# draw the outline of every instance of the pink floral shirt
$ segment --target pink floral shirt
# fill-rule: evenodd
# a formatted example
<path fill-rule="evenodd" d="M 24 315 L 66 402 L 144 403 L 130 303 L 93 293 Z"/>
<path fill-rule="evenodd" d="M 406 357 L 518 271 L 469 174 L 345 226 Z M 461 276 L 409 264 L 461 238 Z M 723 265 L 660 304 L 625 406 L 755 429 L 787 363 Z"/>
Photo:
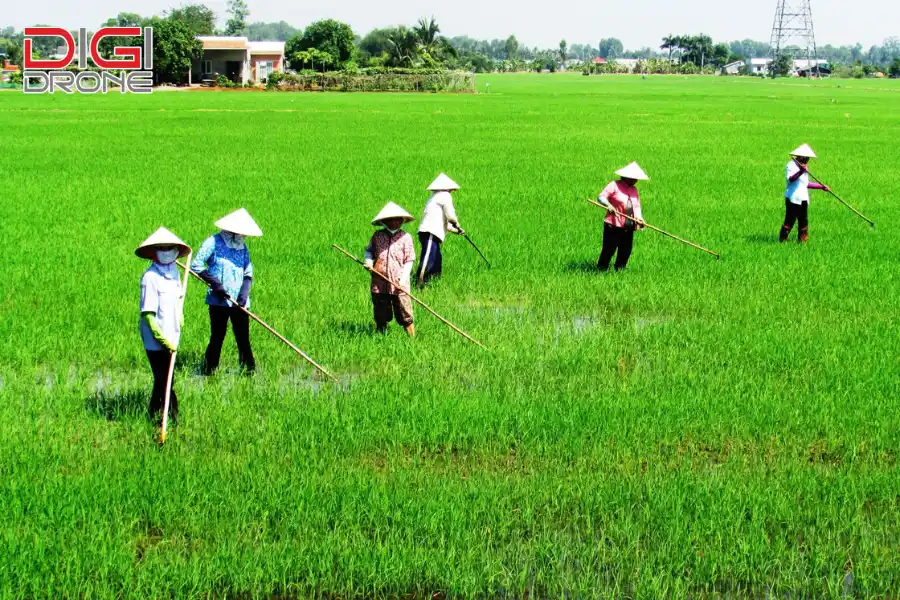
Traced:
<path fill-rule="evenodd" d="M 621 180 L 610 182 L 599 195 L 598 200 L 605 199 L 611 204 L 613 208 L 622 213 L 632 215 L 638 220 L 643 220 L 640 202 L 639 192 L 636 187 L 629 185 Z M 605 219 L 606 223 L 615 227 L 622 228 L 626 227 L 626 219 L 610 212 Z"/>
<path fill-rule="evenodd" d="M 411 270 L 415 257 L 415 251 L 412 237 L 408 232 L 401 230 L 392 235 L 385 229 L 381 229 L 374 234 L 367 249 L 367 255 L 371 255 L 374 262 L 374 269 L 385 276 L 393 282 L 399 283 L 408 289 Z M 398 296 L 401 292 L 395 285 L 390 285 L 381 278 L 373 274 L 371 281 L 371 293 L 385 293 Z"/>

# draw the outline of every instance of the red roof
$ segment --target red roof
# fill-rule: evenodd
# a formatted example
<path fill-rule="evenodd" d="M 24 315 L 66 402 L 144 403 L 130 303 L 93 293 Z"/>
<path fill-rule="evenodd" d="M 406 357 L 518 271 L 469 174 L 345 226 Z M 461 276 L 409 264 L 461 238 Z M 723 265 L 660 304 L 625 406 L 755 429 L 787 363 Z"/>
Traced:
<path fill-rule="evenodd" d="M 2 70 L 5 71 L 18 71 L 19 67 L 16 65 L 12 65 L 8 60 L 4 60 Z"/>
<path fill-rule="evenodd" d="M 595 57 L 592 61 L 593 64 L 604 64 L 607 62 L 606 59 L 599 57 Z"/>

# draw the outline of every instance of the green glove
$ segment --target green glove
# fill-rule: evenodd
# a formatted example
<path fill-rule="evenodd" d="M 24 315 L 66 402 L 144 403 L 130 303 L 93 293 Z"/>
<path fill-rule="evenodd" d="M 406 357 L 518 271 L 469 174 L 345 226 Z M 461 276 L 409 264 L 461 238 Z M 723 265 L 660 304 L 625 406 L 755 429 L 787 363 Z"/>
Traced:
<path fill-rule="evenodd" d="M 176 352 L 177 347 L 170 342 L 165 336 L 162 331 L 159 322 L 154 313 L 146 312 L 141 315 L 143 319 L 147 324 L 151 333 L 158 343 L 171 352 Z"/>

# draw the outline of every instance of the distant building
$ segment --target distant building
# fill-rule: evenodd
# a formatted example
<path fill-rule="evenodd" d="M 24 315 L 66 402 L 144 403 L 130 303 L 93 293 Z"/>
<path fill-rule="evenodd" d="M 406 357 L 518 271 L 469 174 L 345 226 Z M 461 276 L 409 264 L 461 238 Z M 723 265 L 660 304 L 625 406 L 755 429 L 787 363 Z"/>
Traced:
<path fill-rule="evenodd" d="M 266 79 L 273 71 L 284 71 L 284 42 L 276 41 L 249 41 L 246 37 L 226 36 L 197 36 L 203 45 L 203 52 L 201 57 L 193 62 L 190 74 L 189 83 L 215 80 L 218 76 L 223 75 L 233 82 L 244 84 L 251 80 L 260 82 Z"/>
<path fill-rule="evenodd" d="M 52 60 L 61 60 L 65 58 L 67 54 L 67 50 L 68 50 L 67 46 L 58 46 L 53 53 L 45 58 Z"/>
<path fill-rule="evenodd" d="M 19 70 L 19 66 L 11 64 L 5 57 L 5 54 L 2 60 L 2 68 L 0 68 L 0 82 L 4 82 L 8 81 L 11 75 Z"/>
<path fill-rule="evenodd" d="M 599 57 L 596 57 L 591 60 L 592 64 L 599 65 L 606 64 L 607 60 L 603 58 Z"/>
<path fill-rule="evenodd" d="M 796 76 L 805 77 L 809 75 L 812 68 L 813 74 L 830 75 L 831 71 L 829 64 L 827 60 L 819 59 L 810 60 L 804 59 L 793 60 L 793 67 L 791 75 Z M 771 58 L 756 58 L 750 59 L 746 62 L 748 68 L 753 75 L 769 75 L 769 66 L 773 63 Z"/>
<path fill-rule="evenodd" d="M 769 73 L 769 66 L 772 62 L 772 58 L 754 58 L 747 60 L 746 65 L 751 75 L 764 75 Z"/>
<path fill-rule="evenodd" d="M 722 70 L 723 74 L 728 75 L 739 75 L 741 68 L 745 66 L 744 61 L 734 61 L 723 66 Z"/>
<path fill-rule="evenodd" d="M 803 59 L 794 61 L 794 74 L 801 77 L 806 77 L 812 74 L 827 75 L 831 75 L 831 69 L 827 60 L 820 59 L 809 60 Z"/>
<path fill-rule="evenodd" d="M 248 46 L 250 57 L 251 78 L 258 82 L 262 82 L 274 71 L 284 71 L 285 46 L 285 42 L 279 41 L 249 41 Z"/>

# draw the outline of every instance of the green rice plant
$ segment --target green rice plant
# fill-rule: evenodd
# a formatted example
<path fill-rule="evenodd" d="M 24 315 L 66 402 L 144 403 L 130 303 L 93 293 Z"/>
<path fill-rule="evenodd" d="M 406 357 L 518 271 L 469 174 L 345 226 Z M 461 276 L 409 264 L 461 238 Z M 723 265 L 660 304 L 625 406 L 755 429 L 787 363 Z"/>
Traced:
<path fill-rule="evenodd" d="M 732 78 L 535 75 L 486 76 L 491 94 L 249 94 L 156 92 L 150 96 L 34 96 L 0 92 L 4 192 L 0 236 L 5 248 L 0 319 L 0 597 L 308 597 L 425 598 L 894 597 L 900 585 L 899 429 L 897 230 L 897 81 L 798 82 Z M 249 242 L 256 271 L 252 309 L 339 377 L 339 384 L 325 384 L 279 342 L 258 328 L 251 331 L 260 372 L 252 380 L 239 377 L 234 342 L 227 340 L 220 374 L 206 379 L 197 372 L 210 327 L 200 286 L 190 282 L 176 380 L 182 415 L 163 449 L 154 444 L 154 427 L 144 416 L 151 377 L 137 333 L 140 262 L 132 250 L 162 224 L 197 248 L 221 215 L 246 206 L 266 234 Z M 371 218 L 390 199 L 420 217 L 428 183 L 442 170 L 463 185 L 455 200 L 461 221 L 494 265 L 490 271 L 462 238 L 446 240 L 444 278 L 421 293 L 422 299 L 492 349 L 485 354 L 418 309 L 415 340 L 396 328 L 373 336 L 367 274 L 329 248 L 333 242 L 360 254 L 372 233 Z M 648 230 L 637 234 L 633 259 L 624 273 L 597 274 L 603 212 L 585 203 L 633 159 L 652 177 L 640 190 L 647 221 L 723 254 L 720 262 Z M 819 153 L 812 171 L 878 224 L 873 230 L 833 199 L 816 192 L 811 203 L 810 244 L 778 244 L 786 153 L 806 141 Z"/>

